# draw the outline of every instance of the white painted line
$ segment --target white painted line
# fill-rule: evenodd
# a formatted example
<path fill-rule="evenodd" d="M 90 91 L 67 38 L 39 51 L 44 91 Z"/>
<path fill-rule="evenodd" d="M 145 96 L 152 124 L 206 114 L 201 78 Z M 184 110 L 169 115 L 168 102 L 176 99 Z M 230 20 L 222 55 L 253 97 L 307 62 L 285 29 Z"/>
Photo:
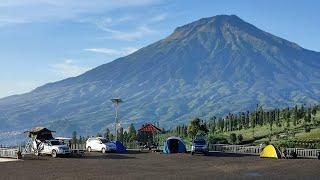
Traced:
<path fill-rule="evenodd" d="M 19 161 L 23 161 L 19 159 L 7 158 L 0 158 L 0 163 L 3 162 L 8 162 Z"/>

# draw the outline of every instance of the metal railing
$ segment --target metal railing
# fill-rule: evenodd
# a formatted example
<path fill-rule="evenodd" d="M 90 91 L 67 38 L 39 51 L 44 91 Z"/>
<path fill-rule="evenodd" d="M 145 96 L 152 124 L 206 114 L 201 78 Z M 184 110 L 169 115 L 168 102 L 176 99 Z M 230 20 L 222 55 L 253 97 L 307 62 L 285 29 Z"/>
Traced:
<path fill-rule="evenodd" d="M 295 152 L 297 155 L 297 157 L 310 158 L 318 158 L 320 151 L 320 149 L 311 149 L 295 148 L 287 148 L 286 150 L 288 155 L 289 155 L 293 152 Z"/>
<path fill-rule="evenodd" d="M 16 149 L 4 148 L 0 148 L 0 157 L 11 158 L 18 158 L 18 151 L 20 150 Z"/>
<path fill-rule="evenodd" d="M 258 146 L 237 145 L 217 144 L 209 144 L 209 149 L 210 151 L 214 151 L 230 153 L 244 154 L 259 155 L 263 149 L 262 147 Z M 294 152 L 296 153 L 297 157 L 302 158 L 318 158 L 320 151 L 320 149 L 313 149 L 295 148 L 286 148 L 287 155 L 289 155 L 289 156 Z"/>
<path fill-rule="evenodd" d="M 217 144 L 211 144 L 209 145 L 209 149 L 210 151 L 214 151 L 230 153 L 246 154 L 259 155 L 262 150 L 263 149 L 259 146 L 253 146 L 239 145 L 235 145 Z"/>

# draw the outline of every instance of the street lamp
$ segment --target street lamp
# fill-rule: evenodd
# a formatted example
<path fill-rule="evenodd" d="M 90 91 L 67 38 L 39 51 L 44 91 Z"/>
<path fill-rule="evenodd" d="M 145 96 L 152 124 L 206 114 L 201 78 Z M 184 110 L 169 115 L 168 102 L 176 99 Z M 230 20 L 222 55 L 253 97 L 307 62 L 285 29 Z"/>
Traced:
<path fill-rule="evenodd" d="M 111 99 L 111 100 L 114 105 L 115 109 L 115 136 L 117 141 L 118 139 L 118 133 L 117 129 L 118 129 L 117 127 L 119 123 L 118 112 L 119 105 L 122 101 L 123 102 L 120 98 L 115 98 Z"/>

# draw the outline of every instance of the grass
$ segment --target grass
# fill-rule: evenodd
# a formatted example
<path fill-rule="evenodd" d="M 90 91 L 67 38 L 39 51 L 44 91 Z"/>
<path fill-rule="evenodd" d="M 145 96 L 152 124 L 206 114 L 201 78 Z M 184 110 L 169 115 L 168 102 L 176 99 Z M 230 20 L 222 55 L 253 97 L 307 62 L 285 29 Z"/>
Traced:
<path fill-rule="evenodd" d="M 295 136 L 290 139 L 305 140 L 320 139 L 320 127 L 316 126 L 311 123 L 311 132 L 305 132 L 304 129 L 303 119 L 300 119 L 301 123 L 296 126 L 294 126 L 292 122 L 291 122 L 289 127 L 286 127 L 286 125 L 284 122 L 281 127 L 279 127 L 274 124 L 272 129 L 272 133 L 273 135 L 271 140 L 274 142 L 280 140 L 276 138 L 275 134 L 279 134 L 284 136 L 286 128 L 290 131 L 295 132 Z M 254 137 L 253 134 L 252 128 L 248 129 L 237 130 L 228 132 L 224 132 L 220 134 L 226 137 L 229 137 L 231 133 L 235 133 L 237 135 L 242 134 L 244 139 L 242 140 L 247 141 L 254 140 L 254 144 L 259 144 L 269 140 L 268 136 L 269 136 L 270 132 L 269 125 L 259 126 L 259 125 L 255 127 L 254 132 Z M 316 121 L 320 121 L 320 113 L 318 112 L 314 117 Z M 282 137 L 279 139 L 287 138 L 289 137 Z"/>

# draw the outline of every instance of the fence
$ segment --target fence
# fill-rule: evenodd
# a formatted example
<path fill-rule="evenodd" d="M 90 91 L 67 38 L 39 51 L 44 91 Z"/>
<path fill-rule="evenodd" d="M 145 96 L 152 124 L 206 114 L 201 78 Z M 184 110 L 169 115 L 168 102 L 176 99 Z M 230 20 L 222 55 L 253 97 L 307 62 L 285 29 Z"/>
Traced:
<path fill-rule="evenodd" d="M 0 148 L 0 157 L 11 158 L 18 158 L 18 149 L 2 148 Z"/>
<path fill-rule="evenodd" d="M 253 146 L 239 145 L 235 145 L 217 144 L 210 144 L 209 146 L 209 150 L 212 151 L 224 152 L 231 153 L 246 154 L 259 155 L 262 150 L 263 149 L 259 146 Z"/>
<path fill-rule="evenodd" d="M 295 152 L 297 155 L 297 157 L 312 158 L 317 158 L 319 157 L 320 149 L 310 149 L 294 148 L 287 148 L 287 150 L 286 150 L 288 155 L 289 155 L 293 152 Z"/>
<path fill-rule="evenodd" d="M 86 149 L 85 144 L 71 144 L 70 148 L 73 149 L 85 150 Z"/>
<path fill-rule="evenodd" d="M 259 146 L 254 146 L 240 145 L 236 145 L 216 144 L 210 144 L 209 146 L 209 150 L 212 151 L 224 152 L 228 153 L 247 154 L 255 155 L 259 155 L 263 148 L 262 148 Z M 287 148 L 286 150 L 288 155 L 289 155 L 293 152 L 297 153 L 297 157 L 304 158 L 317 158 L 319 157 L 320 149 L 312 149 L 294 148 Z"/>

